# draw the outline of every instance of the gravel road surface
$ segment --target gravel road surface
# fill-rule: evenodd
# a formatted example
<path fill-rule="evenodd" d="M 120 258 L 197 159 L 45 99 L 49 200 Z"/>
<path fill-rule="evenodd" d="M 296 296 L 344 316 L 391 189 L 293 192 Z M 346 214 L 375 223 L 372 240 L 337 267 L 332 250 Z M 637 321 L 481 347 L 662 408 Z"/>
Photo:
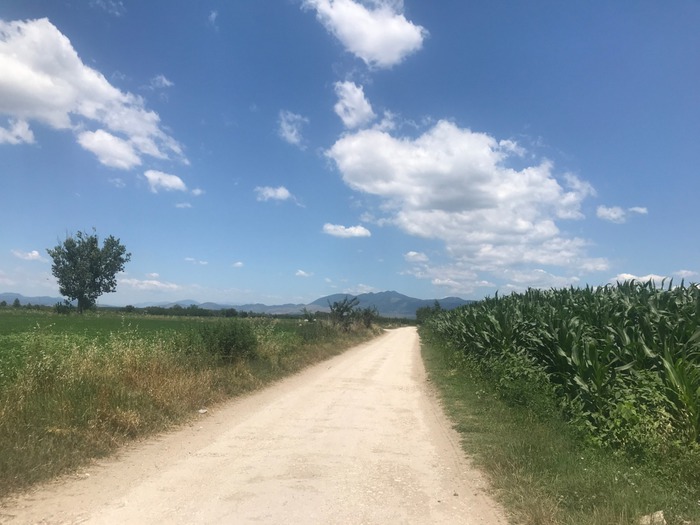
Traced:
<path fill-rule="evenodd" d="M 128 447 L 117 456 L 2 503 L 0 507 L 0 523 L 179 524 L 429 524 L 506 524 L 504 514 L 485 492 L 484 478 L 469 465 L 424 373 L 416 330 L 411 327 L 392 331 L 259 392 L 213 408 L 183 428 Z"/>

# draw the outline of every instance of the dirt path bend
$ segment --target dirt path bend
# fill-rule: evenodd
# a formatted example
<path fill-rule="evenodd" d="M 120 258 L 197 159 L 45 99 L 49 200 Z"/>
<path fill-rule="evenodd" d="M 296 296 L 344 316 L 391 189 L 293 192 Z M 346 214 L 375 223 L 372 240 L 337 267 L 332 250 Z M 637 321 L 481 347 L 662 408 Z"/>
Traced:
<path fill-rule="evenodd" d="M 60 480 L 1 504 L 0 523 L 181 524 L 393 524 L 506 524 L 503 514 L 484 493 L 484 482 L 463 457 L 457 438 L 426 381 L 415 328 L 402 328 L 386 334 L 262 391 L 216 408 L 188 427 L 130 447 L 114 459 L 98 463 L 68 479 Z"/>

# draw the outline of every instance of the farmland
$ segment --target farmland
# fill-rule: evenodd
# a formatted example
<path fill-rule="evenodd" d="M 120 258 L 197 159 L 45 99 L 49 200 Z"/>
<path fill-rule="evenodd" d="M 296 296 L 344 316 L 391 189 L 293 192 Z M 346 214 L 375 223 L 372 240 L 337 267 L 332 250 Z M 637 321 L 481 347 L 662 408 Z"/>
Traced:
<path fill-rule="evenodd" d="M 525 523 L 633 523 L 641 515 L 664 509 L 668 523 L 697 523 L 700 517 L 700 290 L 696 285 L 657 287 L 652 283 L 629 282 L 608 287 L 536 291 L 489 299 L 451 312 L 436 311 L 422 326 L 422 335 L 427 347 L 426 357 L 441 382 L 467 440 L 473 442 L 477 433 L 492 428 L 490 443 L 482 447 L 482 461 L 489 463 L 504 494 L 520 494 L 511 502 Z M 463 409 L 467 399 L 472 403 L 471 414 Z M 506 454 L 495 453 L 499 439 Z M 504 430 L 505 421 L 513 421 L 510 430 Z M 479 411 L 492 414 L 482 420 Z M 524 484 L 532 487 L 525 495 Z"/>
<path fill-rule="evenodd" d="M 0 309 L 0 496 L 74 468 L 93 458 L 106 455 L 125 442 L 163 430 L 192 417 L 200 410 L 304 367 L 376 334 L 376 329 L 356 322 L 350 328 L 336 326 L 329 322 L 303 322 L 298 320 L 161 317 L 100 311 L 79 315 L 57 315 L 49 310 Z"/>

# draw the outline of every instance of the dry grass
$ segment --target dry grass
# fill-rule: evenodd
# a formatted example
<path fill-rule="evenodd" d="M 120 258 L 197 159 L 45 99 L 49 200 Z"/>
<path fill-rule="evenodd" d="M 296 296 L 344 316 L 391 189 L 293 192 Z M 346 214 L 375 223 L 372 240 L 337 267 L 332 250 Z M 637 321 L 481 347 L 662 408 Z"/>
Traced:
<path fill-rule="evenodd" d="M 98 338 L 75 335 L 59 335 L 38 331 L 19 339 L 20 351 L 25 357 L 22 368 L 13 373 L 14 379 L 0 386 L 0 497 L 84 464 L 88 460 L 108 454 L 127 441 L 149 435 L 187 420 L 200 409 L 253 389 L 329 356 L 373 335 L 372 331 L 350 334 L 324 330 L 323 336 L 307 342 L 290 324 L 253 321 L 258 344 L 254 358 L 225 361 L 195 343 L 190 334 L 173 331 L 143 336 L 136 331 L 126 330 Z"/>

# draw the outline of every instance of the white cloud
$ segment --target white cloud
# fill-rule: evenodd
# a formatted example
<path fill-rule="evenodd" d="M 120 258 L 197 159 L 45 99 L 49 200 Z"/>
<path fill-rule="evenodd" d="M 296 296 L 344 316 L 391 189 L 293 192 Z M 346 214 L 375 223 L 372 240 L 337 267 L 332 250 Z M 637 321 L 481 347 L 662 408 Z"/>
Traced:
<path fill-rule="evenodd" d="M 77 138 L 79 144 L 85 149 L 95 154 L 101 163 L 107 166 L 127 170 L 132 168 L 141 164 L 141 159 L 136 153 L 132 145 L 126 141 L 103 130 L 100 129 L 94 132 L 88 131 L 80 133 Z"/>
<path fill-rule="evenodd" d="M 639 282 L 646 283 L 652 280 L 656 286 L 660 286 L 662 283 L 662 281 L 666 281 L 666 285 L 670 280 L 670 276 L 663 276 L 655 274 L 649 274 L 642 276 L 638 276 L 633 274 L 627 273 L 621 273 L 610 279 L 610 283 L 624 282 L 634 280 Z"/>
<path fill-rule="evenodd" d="M 119 17 L 125 14 L 126 10 L 125 6 L 123 4 L 122 0 L 91 0 L 90 4 L 91 6 L 100 8 L 107 12 L 110 15 Z"/>
<path fill-rule="evenodd" d="M 407 20 L 403 13 L 402 2 L 387 0 L 372 0 L 372 9 L 355 0 L 304 0 L 303 7 L 315 9 L 318 19 L 330 33 L 334 35 L 348 51 L 364 61 L 371 68 L 389 68 L 401 62 L 407 56 L 419 50 L 428 34 L 427 30 Z"/>
<path fill-rule="evenodd" d="M 240 261 L 238 261 L 234 263 L 231 265 L 235 268 L 242 268 L 244 265 L 244 263 Z"/>
<path fill-rule="evenodd" d="M 649 214 L 648 213 L 648 209 L 645 207 L 632 207 L 628 209 L 629 212 L 634 213 L 645 215 Z"/>
<path fill-rule="evenodd" d="M 168 88 L 174 86 L 174 83 L 161 74 L 159 74 L 152 78 L 150 82 L 148 87 L 153 90 L 159 89 L 163 89 Z"/>
<path fill-rule="evenodd" d="M 313 276 L 313 273 L 309 273 L 300 269 L 296 271 L 295 276 L 299 277 L 306 278 Z"/>
<path fill-rule="evenodd" d="M 282 139 L 291 144 L 303 148 L 303 144 L 302 126 L 310 121 L 301 115 L 288 111 L 284 110 L 279 112 L 278 129 L 279 135 Z"/>
<path fill-rule="evenodd" d="M 558 275 L 540 268 L 534 268 L 525 270 L 508 268 L 494 271 L 493 275 L 500 284 L 498 285 L 492 280 L 483 279 L 468 263 L 458 261 L 444 266 L 431 266 L 427 264 L 419 265 L 411 269 L 408 273 L 422 279 L 430 279 L 432 285 L 447 288 L 449 294 L 483 295 L 483 288 L 494 288 L 512 292 L 521 292 L 531 288 L 549 289 L 580 285 L 580 278 L 575 275 Z"/>
<path fill-rule="evenodd" d="M 267 187 L 257 187 L 253 190 L 257 193 L 257 200 L 260 201 L 276 200 L 283 201 L 290 199 L 293 199 L 293 195 L 283 186 L 275 188 L 265 186 Z"/>
<path fill-rule="evenodd" d="M 360 225 L 348 227 L 327 223 L 323 227 L 323 232 L 330 235 L 343 238 L 358 237 L 370 237 L 372 232 Z"/>
<path fill-rule="evenodd" d="M 674 276 L 676 276 L 683 279 L 688 279 L 699 276 L 700 275 L 699 273 L 694 271 L 688 270 L 680 270 L 676 272 L 674 272 Z"/>
<path fill-rule="evenodd" d="M 126 184 L 124 180 L 118 177 L 114 177 L 116 178 L 111 178 L 109 179 L 109 183 L 113 185 L 115 187 L 120 189 L 126 187 Z"/>
<path fill-rule="evenodd" d="M 161 159 L 177 158 L 186 163 L 180 144 L 162 129 L 158 114 L 145 108 L 143 99 L 131 93 L 123 92 L 110 84 L 102 74 L 84 64 L 69 40 L 47 18 L 35 20 L 5 22 L 0 19 L 0 69 L 3 73 L 0 85 L 0 115 L 4 115 L 16 122 L 9 135 L 26 142 L 30 139 L 29 122 L 36 121 L 58 130 L 74 130 L 81 145 L 97 155 L 99 161 L 124 170 L 139 164 L 134 157 L 145 155 Z M 121 2 L 97 2 L 101 6 L 120 6 Z M 90 135 L 89 127 L 99 128 Z M 106 134 L 117 139 L 121 142 L 108 138 Z"/>
<path fill-rule="evenodd" d="M 581 202 L 594 193 L 592 186 L 571 174 L 555 177 L 552 163 L 546 160 L 521 169 L 510 168 L 508 162 L 515 155 L 521 165 L 524 150 L 512 141 L 498 141 L 489 135 L 461 128 L 448 121 L 440 121 L 416 138 L 397 137 L 378 129 L 363 130 L 343 135 L 325 154 L 334 161 L 346 183 L 355 190 L 381 197 L 382 203 L 380 209 L 386 216 L 386 220 L 412 235 L 443 241 L 453 261 L 473 271 L 497 272 L 519 265 L 530 266 L 531 270 L 545 266 L 558 266 L 571 269 L 593 271 L 607 268 L 607 260 L 587 257 L 588 241 L 561 233 L 559 221 L 583 218 Z M 463 276 L 454 282 L 477 283 L 487 280 L 477 275 Z M 464 268 L 454 267 L 454 274 L 460 275 Z M 441 275 L 424 275 L 432 279 L 440 279 Z"/>
<path fill-rule="evenodd" d="M 19 120 L 9 119 L 9 128 L 0 127 L 0 144 L 6 143 L 8 144 L 15 145 L 23 143 L 35 143 L 34 135 L 27 122 L 23 120 Z"/>
<path fill-rule="evenodd" d="M 346 288 L 343 293 L 355 296 L 366 293 L 371 293 L 377 290 L 375 287 L 361 283 L 351 288 Z"/>
<path fill-rule="evenodd" d="M 346 128 L 356 128 L 365 125 L 374 120 L 376 116 L 372 109 L 371 105 L 365 97 L 363 87 L 347 81 L 345 82 L 337 82 L 335 85 L 335 92 L 339 99 L 334 108 L 335 112 L 342 120 Z"/>
<path fill-rule="evenodd" d="M 607 207 L 602 205 L 597 207 L 596 213 L 597 217 L 610 222 L 619 223 L 624 223 L 626 220 L 626 215 L 625 211 L 621 208 L 616 206 L 614 207 Z"/>
<path fill-rule="evenodd" d="M 184 260 L 187 262 L 197 265 L 201 265 L 203 266 L 208 265 L 208 261 L 200 260 L 190 257 L 186 257 Z"/>
<path fill-rule="evenodd" d="M 182 289 L 179 285 L 172 283 L 165 282 L 154 279 L 141 280 L 133 278 L 124 278 L 119 280 L 119 284 L 138 290 L 147 291 L 176 291 Z"/>
<path fill-rule="evenodd" d="M 506 288 L 515 291 L 524 291 L 530 288 L 538 288 L 542 289 L 557 288 L 561 288 L 578 284 L 580 280 L 577 276 L 569 276 L 555 275 L 540 268 L 525 271 L 511 270 L 504 272 L 504 277 L 507 281 Z"/>
<path fill-rule="evenodd" d="M 381 121 L 374 126 L 374 128 L 380 131 L 390 131 L 395 130 L 397 126 L 396 122 L 397 116 L 390 111 L 384 111 L 383 116 Z"/>
<path fill-rule="evenodd" d="M 420 279 L 430 280 L 432 285 L 448 288 L 448 293 L 454 295 L 469 295 L 474 293 L 479 287 L 493 287 L 492 283 L 480 280 L 478 275 L 470 265 L 461 261 L 456 261 L 447 265 L 432 265 L 425 261 L 414 261 L 413 267 L 405 273 Z"/>
<path fill-rule="evenodd" d="M 218 11 L 214 10 L 212 10 L 207 17 L 210 24 L 215 28 L 217 28 L 216 22 L 218 17 Z"/>
<path fill-rule="evenodd" d="M 206 191 L 200 188 L 196 188 L 191 191 L 192 195 L 196 196 L 200 196 L 204 194 L 205 192 Z"/>
<path fill-rule="evenodd" d="M 14 249 L 10 251 L 14 256 L 20 259 L 28 261 L 36 261 L 45 262 L 48 260 L 41 256 L 40 252 L 36 250 L 33 250 L 29 252 L 26 252 L 19 250 Z"/>
<path fill-rule="evenodd" d="M 649 213 L 646 207 L 633 207 L 626 209 L 624 209 L 618 206 L 609 207 L 602 205 L 597 207 L 596 214 L 598 218 L 611 222 L 619 224 L 625 223 L 629 218 L 630 214 L 636 214 L 645 215 Z"/>
<path fill-rule="evenodd" d="M 404 254 L 404 259 L 409 262 L 418 262 L 416 263 L 426 262 L 429 260 L 427 256 L 423 252 L 410 251 Z"/>
<path fill-rule="evenodd" d="M 149 184 L 150 188 L 153 193 L 157 193 L 159 189 L 167 191 L 187 191 L 187 187 L 180 177 L 154 170 L 147 170 L 144 174 Z"/>
<path fill-rule="evenodd" d="M 430 282 L 435 286 L 447 287 L 452 290 L 460 290 L 462 287 L 462 283 L 455 281 L 451 279 L 441 278 L 435 278 Z"/>
<path fill-rule="evenodd" d="M 192 204 L 188 202 L 187 202 L 176 203 L 175 207 L 181 209 L 188 209 L 192 208 Z"/>
<path fill-rule="evenodd" d="M 161 276 L 157 273 L 153 272 L 154 273 L 149 273 L 145 275 L 150 279 L 157 279 Z"/>

